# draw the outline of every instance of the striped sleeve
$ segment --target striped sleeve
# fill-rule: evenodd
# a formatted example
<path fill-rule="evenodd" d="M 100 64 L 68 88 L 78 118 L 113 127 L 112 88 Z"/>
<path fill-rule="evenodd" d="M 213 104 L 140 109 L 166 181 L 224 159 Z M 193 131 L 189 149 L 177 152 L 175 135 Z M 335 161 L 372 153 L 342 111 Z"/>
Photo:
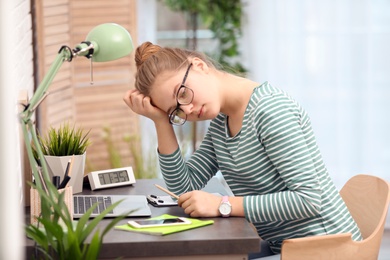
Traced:
<path fill-rule="evenodd" d="M 314 141 L 314 137 L 310 126 L 307 127 L 308 131 L 306 131 L 305 124 L 310 124 L 298 105 L 287 96 L 282 93 L 277 93 L 262 98 L 253 120 L 257 123 L 257 131 L 268 157 L 283 180 L 287 188 L 283 191 L 262 195 L 246 196 L 244 199 L 244 207 L 247 218 L 252 222 L 260 222 L 277 221 L 308 218 L 318 215 L 321 210 L 321 193 L 319 180 L 315 168 L 313 157 L 320 156 L 314 151 L 310 150 L 308 143 Z"/>
<path fill-rule="evenodd" d="M 207 133 L 200 146 L 187 162 L 184 161 L 179 148 L 172 154 L 168 155 L 159 154 L 159 158 L 160 168 L 164 179 L 168 189 L 177 194 L 182 194 L 189 191 L 202 189 L 207 183 L 216 173 L 218 170 L 218 164 L 216 160 L 213 145 L 210 134 Z"/>

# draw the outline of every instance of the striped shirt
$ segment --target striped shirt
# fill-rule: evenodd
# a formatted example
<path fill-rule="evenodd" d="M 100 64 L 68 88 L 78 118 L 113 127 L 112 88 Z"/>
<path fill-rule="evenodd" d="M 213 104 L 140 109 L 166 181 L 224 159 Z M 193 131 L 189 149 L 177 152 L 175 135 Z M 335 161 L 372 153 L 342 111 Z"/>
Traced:
<path fill-rule="evenodd" d="M 354 240 L 362 240 L 360 232 L 329 175 L 325 166 L 313 133 L 309 117 L 299 104 L 283 91 L 265 82 L 254 90 L 245 112 L 240 132 L 232 138 L 229 134 L 226 115 L 220 114 L 210 122 L 210 126 L 199 148 L 186 163 L 182 157 L 179 149 L 170 155 L 159 154 L 160 167 L 168 189 L 178 194 L 201 189 L 219 170 L 235 196 L 244 196 L 245 218 L 254 224 L 261 238 L 268 241 L 274 252 L 279 252 L 283 239 L 319 235 L 351 232 Z"/>

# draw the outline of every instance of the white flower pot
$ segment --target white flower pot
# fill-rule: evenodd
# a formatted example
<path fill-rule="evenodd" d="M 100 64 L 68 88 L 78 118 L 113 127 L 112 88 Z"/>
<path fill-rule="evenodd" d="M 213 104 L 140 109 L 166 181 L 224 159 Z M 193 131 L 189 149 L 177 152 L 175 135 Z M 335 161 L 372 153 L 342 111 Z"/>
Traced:
<path fill-rule="evenodd" d="M 82 155 L 74 155 L 74 160 L 72 169 L 70 175 L 71 178 L 68 186 L 72 186 L 73 194 L 82 192 L 83 188 L 84 168 L 85 170 L 86 152 Z M 44 155 L 48 168 L 48 172 L 51 180 L 53 176 L 60 176 L 60 182 L 63 181 L 67 165 L 72 156 L 48 156 Z"/>

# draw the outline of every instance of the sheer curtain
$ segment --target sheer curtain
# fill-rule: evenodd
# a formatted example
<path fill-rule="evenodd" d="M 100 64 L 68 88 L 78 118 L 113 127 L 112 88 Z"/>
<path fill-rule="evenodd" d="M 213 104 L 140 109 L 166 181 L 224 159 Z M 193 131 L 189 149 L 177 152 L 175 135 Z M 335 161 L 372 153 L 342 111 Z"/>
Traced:
<path fill-rule="evenodd" d="M 390 0 L 244 0 L 244 36 L 242 42 L 243 60 L 250 71 L 249 77 L 260 82 L 268 81 L 272 84 L 282 88 L 295 97 L 310 114 L 318 143 L 331 176 L 339 189 L 352 176 L 359 173 L 373 174 L 390 181 L 390 10 Z M 390 227 L 390 214 L 388 214 L 386 227 Z"/>
<path fill-rule="evenodd" d="M 243 0 L 245 6 L 244 23 L 244 35 L 242 43 L 243 60 L 250 71 L 249 77 L 260 82 L 266 81 L 285 90 L 295 97 L 310 114 L 320 148 L 329 171 L 337 186 L 341 187 L 351 176 L 360 173 L 367 173 L 380 176 L 390 181 L 390 56 L 390 1 L 384 0 L 265 0 Z"/>

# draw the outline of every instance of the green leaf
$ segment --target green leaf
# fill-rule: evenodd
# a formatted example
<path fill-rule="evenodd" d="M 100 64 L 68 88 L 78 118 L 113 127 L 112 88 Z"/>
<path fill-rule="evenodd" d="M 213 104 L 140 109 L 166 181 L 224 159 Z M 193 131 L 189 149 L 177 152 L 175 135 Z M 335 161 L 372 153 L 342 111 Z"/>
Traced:
<path fill-rule="evenodd" d="M 46 238 L 46 234 L 41 230 L 35 226 L 33 225 L 28 225 L 30 226 L 26 226 L 25 229 L 27 236 L 32 239 L 40 246 L 46 251 L 48 250 L 49 246 L 48 240 Z"/>
<path fill-rule="evenodd" d="M 86 252 L 83 253 L 83 254 L 85 258 L 83 259 L 98 259 L 99 254 L 102 242 L 102 239 L 100 238 L 99 231 L 96 231 L 91 240 L 89 245 L 87 246 L 86 247 Z"/>
<path fill-rule="evenodd" d="M 80 237 L 80 241 L 84 241 L 87 237 L 92 231 L 93 230 L 85 230 L 85 228 L 90 218 L 92 213 L 98 205 L 98 201 L 97 203 L 94 203 L 83 215 L 79 220 L 77 225 L 76 228 L 76 232 L 78 237 Z"/>
<path fill-rule="evenodd" d="M 41 148 L 44 155 L 58 156 L 79 155 L 84 154 L 87 148 L 90 144 L 89 137 L 90 130 L 87 132 L 80 128 L 76 128 L 75 126 L 71 127 L 68 122 L 56 129 L 51 126 L 46 136 L 38 135 L 38 140 Z M 38 158 L 36 150 L 33 146 L 34 155 Z"/>
<path fill-rule="evenodd" d="M 223 66 L 226 71 L 233 73 L 243 73 L 247 70 L 239 63 L 234 63 L 226 61 L 227 57 L 234 57 L 239 55 L 237 42 L 241 35 L 242 2 L 238 0 L 234 1 L 216 0 L 199 0 L 195 1 L 189 0 L 164 0 L 165 5 L 173 11 L 182 12 L 188 14 L 188 15 L 196 13 L 201 19 L 204 25 L 214 33 L 214 38 L 218 41 L 219 45 L 212 56 L 219 57 L 216 61 Z M 191 19 L 187 23 L 187 27 L 190 28 L 198 27 L 200 26 L 191 24 Z"/>
<path fill-rule="evenodd" d="M 130 211 L 113 219 L 105 228 L 103 231 L 102 236 L 105 236 L 107 233 L 108 232 L 119 222 L 124 219 L 130 214 L 136 210 L 131 210 L 133 211 Z"/>
<path fill-rule="evenodd" d="M 85 240 L 88 234 L 92 233 L 92 232 L 103 218 L 111 211 L 123 201 L 124 200 L 119 200 L 108 207 L 102 212 L 88 223 L 83 230 L 83 233 L 79 236 Z M 89 210 L 87 211 L 88 215 L 88 216 L 93 212 Z"/>

